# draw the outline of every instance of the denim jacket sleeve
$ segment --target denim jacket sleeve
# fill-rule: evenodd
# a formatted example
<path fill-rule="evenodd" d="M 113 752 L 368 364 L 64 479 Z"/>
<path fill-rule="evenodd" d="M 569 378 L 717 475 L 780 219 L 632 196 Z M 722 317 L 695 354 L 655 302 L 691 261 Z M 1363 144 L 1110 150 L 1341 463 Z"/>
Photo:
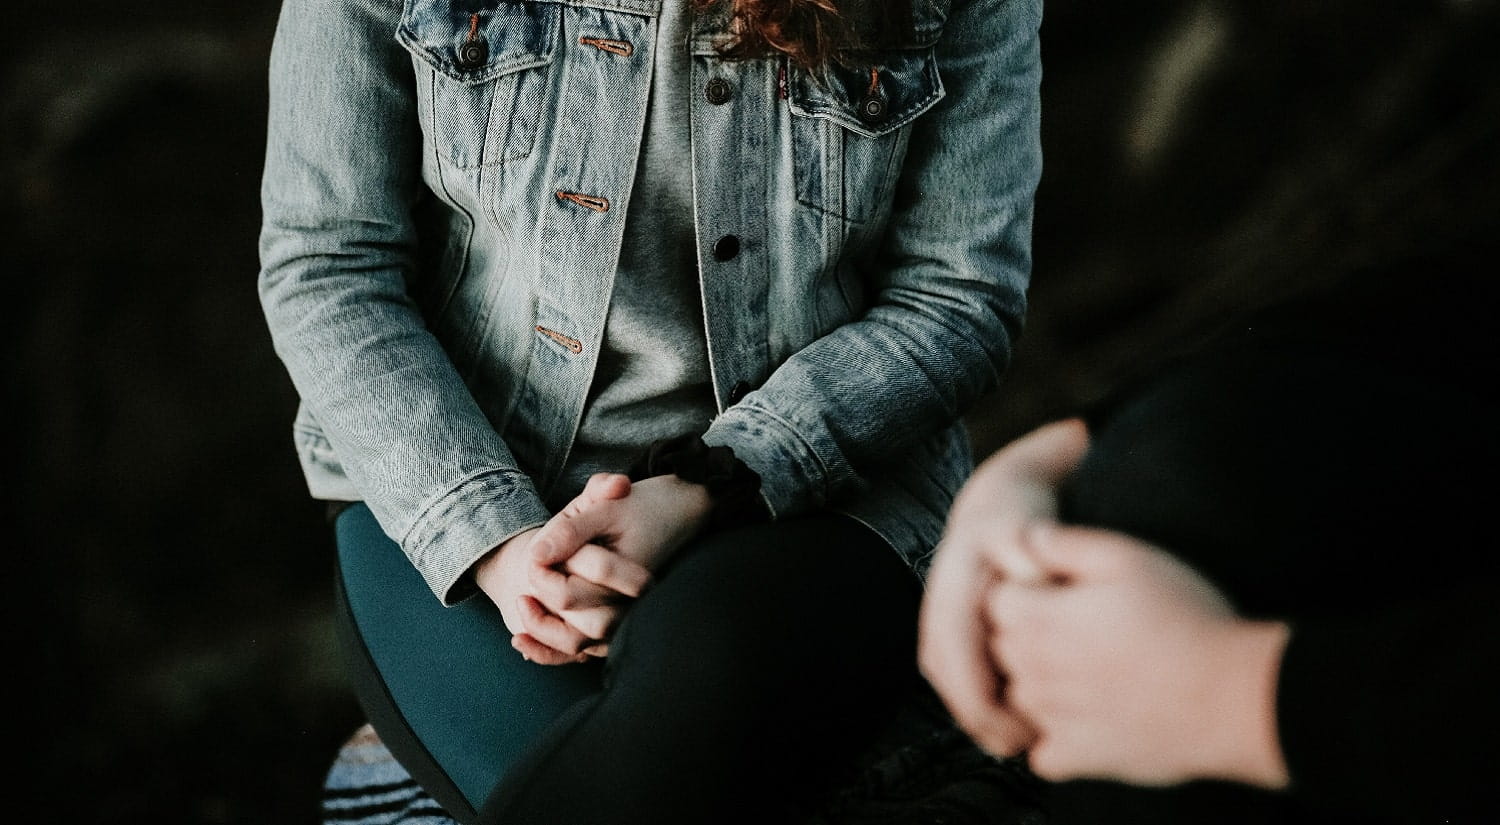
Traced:
<path fill-rule="evenodd" d="M 417 243 L 411 210 L 422 188 L 411 60 L 395 39 L 401 0 L 285 0 L 271 55 L 267 154 L 262 187 L 259 292 L 274 344 L 307 408 L 331 443 L 346 473 L 388 534 L 398 541 L 436 595 L 450 605 L 475 591 L 465 573 L 480 556 L 511 536 L 549 517 L 534 487 L 477 403 L 437 339 L 429 332 L 406 287 Z"/>
<path fill-rule="evenodd" d="M 1041 0 L 956 0 L 935 51 L 946 96 L 914 124 L 877 270 L 864 273 L 875 297 L 867 313 L 796 352 L 776 369 L 762 387 L 719 415 L 705 436 L 707 443 L 728 445 L 764 478 L 762 496 L 777 518 L 819 508 L 859 487 L 881 461 L 899 458 L 902 447 L 954 425 L 975 401 L 997 384 L 1022 324 L 1031 263 L 1030 245 L 1034 195 L 1041 173 L 1039 114 Z"/>

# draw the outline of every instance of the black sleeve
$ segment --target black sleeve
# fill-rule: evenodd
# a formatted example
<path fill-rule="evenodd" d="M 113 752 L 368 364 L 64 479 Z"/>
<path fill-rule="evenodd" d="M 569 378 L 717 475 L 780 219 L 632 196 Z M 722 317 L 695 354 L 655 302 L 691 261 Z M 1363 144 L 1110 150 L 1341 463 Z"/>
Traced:
<path fill-rule="evenodd" d="M 1341 290 L 1250 317 L 1090 413 L 1091 451 L 1061 493 L 1063 518 L 1131 533 L 1171 550 L 1221 587 L 1243 614 L 1287 620 L 1294 627 L 1279 686 L 1277 721 L 1296 796 L 1329 810 L 1434 823 L 1500 822 L 1496 779 L 1500 692 L 1490 680 L 1500 671 L 1500 576 L 1494 518 L 1500 449 L 1492 393 L 1496 360 L 1494 245 L 1482 253 L 1404 261 L 1354 277 Z"/>
<path fill-rule="evenodd" d="M 1500 671 L 1500 613 L 1493 570 L 1429 597 L 1393 607 L 1374 606 L 1365 615 L 1297 624 L 1284 659 L 1278 694 L 1279 730 L 1295 793 L 1332 808 L 1432 823 L 1488 823 L 1500 821 L 1500 794 L 1496 794 L 1497 738 L 1500 734 L 1500 693 L 1494 683 Z M 1422 549 L 1413 547 L 1411 564 L 1422 564 Z"/>

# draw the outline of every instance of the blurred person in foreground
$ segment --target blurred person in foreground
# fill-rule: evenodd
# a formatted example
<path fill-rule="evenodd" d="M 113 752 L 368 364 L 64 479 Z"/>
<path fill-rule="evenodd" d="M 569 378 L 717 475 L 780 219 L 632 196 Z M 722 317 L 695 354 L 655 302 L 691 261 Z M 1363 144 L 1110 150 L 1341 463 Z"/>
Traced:
<path fill-rule="evenodd" d="M 1497 556 L 1492 526 L 1497 442 L 1491 389 L 1495 359 L 1493 278 L 1480 274 L 1495 252 L 1491 242 L 1361 272 L 1337 289 L 1268 309 L 1206 339 L 1078 417 L 1052 422 L 1002 448 L 980 466 L 956 502 L 933 567 L 921 614 L 920 666 L 965 731 L 993 755 L 1022 755 L 1049 785 L 1047 806 L 1053 823 L 1500 822 L 1491 773 L 1500 719 L 1489 674 L 1500 671 L 1500 613 L 1495 604 Z"/>

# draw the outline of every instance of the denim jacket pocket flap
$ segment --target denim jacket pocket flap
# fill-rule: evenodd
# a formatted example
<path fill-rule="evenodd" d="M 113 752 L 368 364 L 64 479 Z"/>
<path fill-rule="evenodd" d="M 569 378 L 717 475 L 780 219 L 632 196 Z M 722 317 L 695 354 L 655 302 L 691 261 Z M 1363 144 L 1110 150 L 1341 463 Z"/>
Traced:
<path fill-rule="evenodd" d="M 506 74 L 551 63 L 556 46 L 561 7 L 554 3 L 531 0 L 489 0 L 474 4 L 472 11 L 448 0 L 406 0 L 396 39 L 437 72 L 459 82 L 470 85 L 484 83 Z"/>
<path fill-rule="evenodd" d="M 826 118 L 857 134 L 869 137 L 879 137 L 898 130 L 932 107 L 944 94 L 933 50 L 925 48 L 861 53 L 841 63 L 832 64 L 816 73 L 800 70 L 793 71 L 787 92 L 792 113 L 806 117 Z"/>

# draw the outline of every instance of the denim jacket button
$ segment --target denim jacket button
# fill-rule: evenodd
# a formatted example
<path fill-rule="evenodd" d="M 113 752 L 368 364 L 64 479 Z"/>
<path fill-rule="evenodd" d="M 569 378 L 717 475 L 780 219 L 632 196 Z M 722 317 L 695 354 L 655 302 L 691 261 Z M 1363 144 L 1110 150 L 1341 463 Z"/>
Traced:
<path fill-rule="evenodd" d="M 711 104 L 718 105 L 724 104 L 730 100 L 732 92 L 730 83 L 722 78 L 712 78 L 705 87 L 705 97 Z"/>
<path fill-rule="evenodd" d="M 750 385 L 744 381 L 737 381 L 732 387 L 727 400 L 730 406 L 737 404 L 747 396 L 751 389 Z"/>
<path fill-rule="evenodd" d="M 730 261 L 738 255 L 741 247 L 740 239 L 736 235 L 730 234 L 722 237 L 716 241 L 712 248 L 713 257 L 718 261 L 723 262 Z"/>
<path fill-rule="evenodd" d="M 487 41 L 475 39 L 465 42 L 457 50 L 457 65 L 464 70 L 473 70 L 483 66 L 488 56 L 488 48 Z"/>
<path fill-rule="evenodd" d="M 859 111 L 861 118 L 865 121 L 871 123 L 879 122 L 885 119 L 888 107 L 885 99 L 879 95 L 871 94 L 865 98 L 861 104 Z"/>

